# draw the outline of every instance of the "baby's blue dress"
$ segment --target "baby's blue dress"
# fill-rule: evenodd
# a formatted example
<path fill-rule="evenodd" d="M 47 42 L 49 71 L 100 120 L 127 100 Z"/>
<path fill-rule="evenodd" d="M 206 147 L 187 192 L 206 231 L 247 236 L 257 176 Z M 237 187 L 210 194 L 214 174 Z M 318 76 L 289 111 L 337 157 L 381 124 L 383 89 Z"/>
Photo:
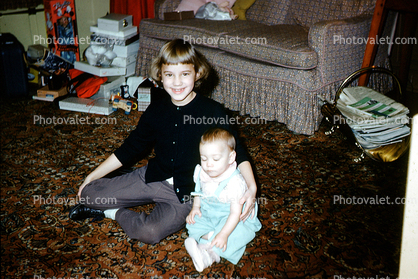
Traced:
<path fill-rule="evenodd" d="M 197 179 L 195 190 L 192 195 L 200 196 L 201 200 L 201 208 L 202 218 L 197 215 L 194 216 L 195 224 L 186 224 L 186 228 L 188 229 L 189 236 L 195 239 L 200 244 L 204 244 L 212 241 L 215 236 L 221 231 L 230 213 L 230 203 L 223 203 L 218 199 L 220 194 L 234 175 L 241 174 L 237 168 L 232 175 L 224 181 L 220 182 L 215 192 L 214 196 L 203 196 L 200 185 L 200 179 Z M 249 217 L 245 222 L 240 221 L 228 238 L 226 251 L 224 252 L 219 248 L 215 246 L 212 248 L 215 253 L 233 263 L 234 265 L 238 263 L 245 251 L 247 244 L 255 237 L 255 233 L 260 230 L 262 226 L 257 216 L 258 207 L 256 202 L 255 207 L 255 214 L 254 218 Z M 202 239 L 201 237 L 212 231 L 214 232 L 209 240 Z M 200 172 L 198 177 L 200 178 Z"/>

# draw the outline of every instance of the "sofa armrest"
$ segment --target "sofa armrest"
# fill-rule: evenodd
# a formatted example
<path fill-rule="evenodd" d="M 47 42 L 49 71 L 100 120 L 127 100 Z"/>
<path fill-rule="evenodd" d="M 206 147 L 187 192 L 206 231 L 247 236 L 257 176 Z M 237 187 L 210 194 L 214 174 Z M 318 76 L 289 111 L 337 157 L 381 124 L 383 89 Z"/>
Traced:
<path fill-rule="evenodd" d="M 164 18 L 164 13 L 167 12 L 172 12 L 177 8 L 181 1 L 182 0 L 155 0 L 154 5 L 154 11 L 155 19 L 159 19 L 163 20 Z"/>
<path fill-rule="evenodd" d="M 324 84 L 343 79 L 353 72 L 361 67 L 366 45 L 372 17 L 371 15 L 364 15 L 342 20 L 322 21 L 314 24 L 309 31 L 309 46 L 317 52 L 318 56 L 318 68 L 321 72 L 322 78 Z"/>

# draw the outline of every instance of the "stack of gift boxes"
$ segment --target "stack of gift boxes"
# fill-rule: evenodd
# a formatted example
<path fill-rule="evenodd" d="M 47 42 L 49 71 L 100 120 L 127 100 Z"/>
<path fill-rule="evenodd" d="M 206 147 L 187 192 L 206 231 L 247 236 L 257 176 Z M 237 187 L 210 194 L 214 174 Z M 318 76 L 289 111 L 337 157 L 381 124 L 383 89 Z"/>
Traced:
<path fill-rule="evenodd" d="M 139 36 L 137 26 L 132 26 L 132 16 L 120 14 L 109 14 L 98 19 L 98 24 L 90 27 L 91 35 L 91 43 L 97 43 L 104 44 L 111 48 L 116 55 L 109 67 L 100 67 L 91 65 L 86 61 L 78 61 L 74 63 L 74 67 L 79 70 L 98 76 L 104 76 L 108 77 L 108 82 L 102 85 L 97 95 L 103 98 L 114 100 L 114 96 L 117 95 L 122 98 L 135 98 L 135 105 L 131 107 L 144 112 L 150 101 L 150 88 L 129 88 L 129 95 L 125 96 L 122 88 L 126 88 L 127 81 L 132 78 L 136 86 L 139 86 L 145 78 L 140 78 L 140 82 L 135 81 L 140 77 L 133 77 L 135 73 L 136 63 L 139 47 Z M 144 98 L 144 94 L 147 95 L 146 101 L 140 100 Z"/>
<path fill-rule="evenodd" d="M 139 35 L 137 30 L 137 26 L 132 25 L 132 15 L 114 14 L 109 14 L 98 19 L 98 24 L 90 27 L 91 35 L 91 41 L 97 43 L 101 43 L 113 48 L 113 52 L 118 56 L 112 60 L 111 67 L 101 67 L 93 66 L 84 61 L 74 63 L 75 68 L 85 72 L 88 72 L 98 76 L 124 76 L 126 77 L 134 75 L 135 71 L 135 65 L 137 54 L 139 47 Z"/>

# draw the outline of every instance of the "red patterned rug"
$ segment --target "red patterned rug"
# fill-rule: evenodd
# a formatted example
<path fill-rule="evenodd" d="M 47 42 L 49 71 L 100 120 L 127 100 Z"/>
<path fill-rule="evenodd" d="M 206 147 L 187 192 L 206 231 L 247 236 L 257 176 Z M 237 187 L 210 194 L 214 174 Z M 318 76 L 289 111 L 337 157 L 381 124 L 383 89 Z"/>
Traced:
<path fill-rule="evenodd" d="M 31 100 L 23 100 L 18 102 L 1 104 L 1 172 L 2 176 L 1 195 L 1 278 L 271 278 L 316 278 L 381 277 L 396 278 L 398 271 L 403 206 L 395 203 L 404 195 L 407 166 L 407 156 L 393 163 L 381 164 L 367 158 L 358 163 L 353 161 L 360 153 L 349 145 L 338 132 L 328 137 L 324 133 L 328 128 L 324 123 L 313 136 L 297 135 L 287 130 L 285 126 L 275 122 L 259 125 L 242 125 L 238 127 L 251 155 L 259 186 L 259 215 L 263 228 L 248 246 L 245 254 L 236 266 L 224 260 L 201 273 L 197 272 L 183 245 L 188 233 L 184 229 L 154 245 L 148 245 L 128 238 L 117 223 L 108 219 L 97 222 L 75 222 L 68 219 L 68 211 L 74 203 L 78 188 L 84 177 L 112 153 L 135 126 L 141 114 L 137 112 L 127 115 L 120 110 L 109 116 L 104 116 L 59 110 L 58 104 Z M 153 210 L 151 205 L 136 208 L 147 211 Z M 134 167 L 147 163 L 145 158 Z"/>

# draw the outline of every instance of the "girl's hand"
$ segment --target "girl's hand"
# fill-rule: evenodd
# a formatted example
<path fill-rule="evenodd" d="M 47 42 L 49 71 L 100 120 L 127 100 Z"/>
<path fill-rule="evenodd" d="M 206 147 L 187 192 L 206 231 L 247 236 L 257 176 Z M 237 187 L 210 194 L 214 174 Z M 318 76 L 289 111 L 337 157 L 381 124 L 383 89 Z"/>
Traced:
<path fill-rule="evenodd" d="M 255 179 L 253 174 L 251 165 L 248 161 L 244 161 L 238 166 L 247 184 L 248 188 L 243 197 L 239 201 L 241 206 L 245 205 L 244 211 L 240 215 L 240 220 L 245 222 L 251 214 L 252 219 L 255 215 L 255 207 L 257 187 Z"/>
<path fill-rule="evenodd" d="M 86 185 L 94 180 L 101 178 L 111 172 L 121 167 L 123 165 L 122 164 L 119 160 L 115 155 L 116 154 L 113 154 L 110 156 L 103 162 L 91 173 L 87 176 L 82 185 L 81 185 L 77 194 L 77 195 L 80 199 L 82 191 Z"/>
<path fill-rule="evenodd" d="M 214 238 L 211 243 L 211 247 L 213 247 L 215 246 L 221 249 L 223 249 L 223 251 L 224 253 L 227 248 L 227 243 L 228 237 L 220 233 L 218 233 Z"/>
<path fill-rule="evenodd" d="M 244 222 L 248 219 L 248 217 L 254 218 L 255 214 L 255 209 L 256 193 L 254 192 L 249 188 L 245 193 L 243 197 L 240 199 L 239 203 L 242 205 L 246 204 L 245 205 L 244 210 L 240 216 L 240 220 Z"/>
<path fill-rule="evenodd" d="M 186 222 L 189 224 L 195 224 L 194 217 L 196 215 L 198 215 L 200 218 L 202 215 L 200 209 L 201 208 L 193 207 L 191 211 L 187 217 L 186 218 Z"/>
<path fill-rule="evenodd" d="M 77 195 L 80 199 L 81 197 L 81 193 L 84 188 L 87 184 L 91 182 L 90 179 L 86 178 L 83 183 L 80 187 L 78 192 Z"/>

